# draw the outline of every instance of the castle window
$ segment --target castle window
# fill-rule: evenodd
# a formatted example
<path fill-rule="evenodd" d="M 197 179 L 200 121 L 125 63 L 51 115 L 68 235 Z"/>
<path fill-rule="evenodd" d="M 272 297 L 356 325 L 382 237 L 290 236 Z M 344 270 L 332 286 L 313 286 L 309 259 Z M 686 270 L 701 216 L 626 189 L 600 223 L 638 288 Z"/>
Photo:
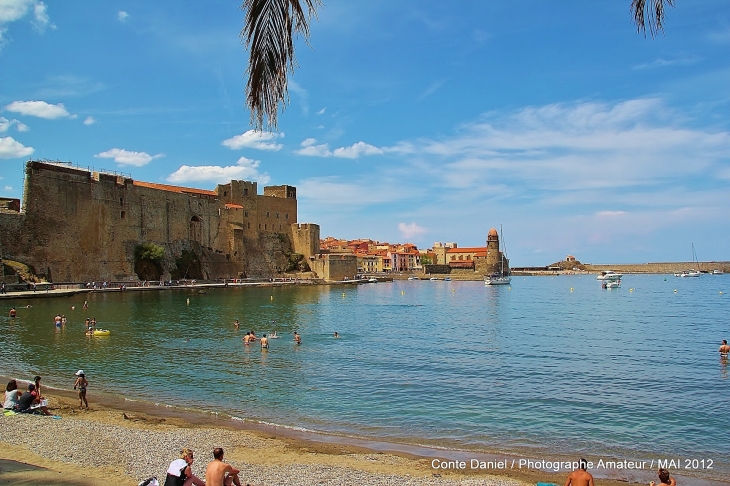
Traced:
<path fill-rule="evenodd" d="M 264 224 L 264 229 L 267 230 L 267 224 Z"/>
<path fill-rule="evenodd" d="M 266 215 L 267 218 L 270 217 L 270 212 L 268 211 L 267 210 Z"/>
<path fill-rule="evenodd" d="M 288 213 L 285 214 L 285 219 L 289 220 L 288 219 Z"/>
<path fill-rule="evenodd" d="M 277 220 L 279 218 L 279 214 L 277 211 L 276 216 Z"/>
<path fill-rule="evenodd" d="M 247 196 L 248 194 L 248 188 L 244 188 L 244 196 Z"/>
<path fill-rule="evenodd" d="M 125 211 L 121 211 L 121 215 L 120 213 L 121 219 L 125 219 Z"/>
<path fill-rule="evenodd" d="M 244 211 L 244 217 L 248 217 L 248 211 Z"/>
<path fill-rule="evenodd" d="M 247 223 L 247 229 L 250 229 L 250 223 L 251 222 Z"/>
<path fill-rule="evenodd" d="M 227 192 L 225 190 L 224 193 L 224 197 L 227 196 Z"/>
<path fill-rule="evenodd" d="M 120 198 L 120 205 L 123 205 L 124 203 L 124 202 L 123 198 Z"/>

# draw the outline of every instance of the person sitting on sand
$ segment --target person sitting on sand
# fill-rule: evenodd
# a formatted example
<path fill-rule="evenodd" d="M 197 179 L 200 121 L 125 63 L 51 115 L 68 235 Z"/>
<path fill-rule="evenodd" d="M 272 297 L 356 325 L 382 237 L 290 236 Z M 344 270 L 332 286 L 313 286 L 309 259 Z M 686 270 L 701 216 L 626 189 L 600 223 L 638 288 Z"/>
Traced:
<path fill-rule="evenodd" d="M 262 349 L 268 349 L 269 345 L 268 343 L 268 339 L 266 336 L 266 334 L 263 334 L 262 338 L 260 340 L 260 344 Z"/>
<path fill-rule="evenodd" d="M 78 370 L 75 374 L 77 378 L 76 379 L 74 385 L 74 390 L 78 390 L 79 402 L 80 409 L 85 405 L 87 410 L 89 409 L 88 402 L 86 397 L 86 393 L 88 385 L 88 381 L 83 370 Z"/>
<path fill-rule="evenodd" d="M 185 448 L 180 452 L 180 458 L 173 461 L 168 468 L 166 479 L 164 486 L 188 486 L 192 485 L 199 486 L 204 486 L 205 482 L 193 474 L 191 468 L 194 458 L 194 453 L 191 449 Z"/>
<path fill-rule="evenodd" d="M 721 357 L 727 357 L 730 353 L 730 345 L 727 344 L 727 340 L 722 340 L 722 344 L 719 349 L 719 354 L 720 352 Z"/>
<path fill-rule="evenodd" d="M 230 465 L 223 462 L 223 458 L 224 452 L 222 448 L 215 448 L 213 452 L 214 460 L 207 465 L 206 472 L 206 486 L 231 486 L 231 484 L 235 484 L 237 486 L 242 486 L 238 475 L 240 471 Z"/>
<path fill-rule="evenodd" d="M 581 458 L 579 462 L 579 467 L 569 474 L 565 484 L 565 486 L 594 486 L 594 480 L 592 475 L 586 471 L 587 463 L 585 459 Z"/>
<path fill-rule="evenodd" d="M 17 410 L 19 405 L 19 399 L 23 393 L 18 389 L 16 380 L 10 380 L 6 387 L 4 405 L 4 409 L 9 410 Z"/>
<path fill-rule="evenodd" d="M 40 413 L 46 415 L 50 415 L 50 413 L 44 405 L 41 405 L 41 400 L 34 394 L 35 388 L 35 384 L 29 384 L 26 392 L 21 395 L 18 401 L 18 406 L 17 411 L 20 413 Z"/>
<path fill-rule="evenodd" d="M 41 386 L 40 382 L 41 380 L 41 376 L 37 375 L 34 378 L 34 382 L 35 388 L 34 393 L 38 398 L 40 400 L 46 398 L 42 396 L 41 391 Z"/>
<path fill-rule="evenodd" d="M 670 477 L 668 470 L 661 468 L 658 471 L 658 476 L 660 481 L 659 485 L 675 486 L 676 482 L 674 478 Z M 650 481 L 650 486 L 654 486 L 656 484 L 654 481 Z"/>

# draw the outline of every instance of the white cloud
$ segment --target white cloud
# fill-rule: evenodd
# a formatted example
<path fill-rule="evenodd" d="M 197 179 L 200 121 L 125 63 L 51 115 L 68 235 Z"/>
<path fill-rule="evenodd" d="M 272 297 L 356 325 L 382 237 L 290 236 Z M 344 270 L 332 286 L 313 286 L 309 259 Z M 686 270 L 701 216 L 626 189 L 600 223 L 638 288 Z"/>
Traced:
<path fill-rule="evenodd" d="M 117 15 L 118 16 L 118 20 L 123 23 L 129 18 L 129 13 L 125 11 L 119 11 Z"/>
<path fill-rule="evenodd" d="M 294 152 L 297 154 L 307 156 L 329 157 L 332 156 L 332 152 L 328 149 L 328 144 L 316 144 L 316 139 L 312 138 L 308 138 L 300 143 L 302 148 Z"/>
<path fill-rule="evenodd" d="M 315 113 L 318 115 L 323 115 L 325 113 L 326 109 L 326 107 L 325 107 Z"/>
<path fill-rule="evenodd" d="M 23 115 L 40 117 L 46 119 L 55 119 L 65 117 L 73 118 L 74 116 L 70 114 L 62 103 L 56 105 L 50 104 L 44 101 L 15 101 L 4 107 L 8 111 L 19 113 Z"/>
<path fill-rule="evenodd" d="M 48 28 L 56 29 L 56 26 L 51 22 L 47 12 L 47 6 L 43 2 L 36 0 L 0 0 L 0 49 L 7 41 L 3 35 L 8 31 L 5 25 L 22 19 L 32 11 L 33 15 L 31 23 L 37 32 L 42 33 Z"/>
<path fill-rule="evenodd" d="M 280 150 L 283 146 L 282 144 L 274 143 L 275 139 L 284 137 L 284 133 L 279 134 L 270 132 L 262 132 L 253 130 L 249 130 L 240 135 L 237 135 L 222 142 L 223 145 L 233 150 L 247 147 L 262 150 L 276 151 Z"/>
<path fill-rule="evenodd" d="M 11 191 L 14 189 L 10 186 L 5 186 L 4 189 L 6 191 Z"/>
<path fill-rule="evenodd" d="M 14 121 L 12 122 L 4 117 L 0 117 L 0 133 L 3 133 L 7 131 L 10 127 Z"/>
<path fill-rule="evenodd" d="M 159 158 L 164 157 L 164 154 L 157 154 L 153 156 L 150 155 L 145 152 L 140 152 L 130 151 L 123 149 L 113 148 L 113 149 L 94 155 L 97 158 L 109 158 L 114 159 L 114 161 L 121 165 L 126 165 L 138 167 L 144 166 L 153 160 Z"/>
<path fill-rule="evenodd" d="M 27 147 L 16 141 L 11 137 L 0 137 L 0 158 L 8 159 L 25 157 L 31 155 L 35 150 L 31 147 Z"/>
<path fill-rule="evenodd" d="M 90 116 L 89 116 L 83 121 L 84 125 L 91 125 L 95 123 L 96 121 L 94 117 Z"/>
<path fill-rule="evenodd" d="M 379 148 L 361 141 L 349 147 L 336 148 L 333 153 L 335 157 L 355 159 L 362 155 L 381 155 L 385 152 Z"/>
<path fill-rule="evenodd" d="M 408 224 L 402 222 L 398 224 L 398 228 L 403 238 L 407 239 L 411 239 L 422 235 L 426 233 L 427 229 L 419 226 L 415 222 Z"/>
<path fill-rule="evenodd" d="M 623 211 L 613 211 L 608 210 L 604 211 L 600 211 L 596 213 L 596 216 L 604 218 L 607 217 L 613 217 L 622 216 L 627 214 L 627 212 Z"/>
<path fill-rule="evenodd" d="M 20 132 L 26 132 L 30 130 L 30 128 L 26 125 L 23 123 L 16 120 L 14 120 L 16 123 L 16 129 Z"/>
<path fill-rule="evenodd" d="M 236 165 L 223 167 L 219 166 L 191 166 L 183 165 L 168 177 L 167 181 L 176 184 L 194 182 L 198 183 L 202 181 L 212 182 L 221 184 L 229 182 L 232 180 L 243 180 L 256 181 L 260 183 L 265 184 L 271 180 L 268 174 L 259 172 L 260 161 L 250 159 L 242 157 L 237 161 Z"/>
<path fill-rule="evenodd" d="M 639 70 L 657 68 L 678 65 L 683 66 L 695 64 L 701 60 L 698 56 L 691 57 L 680 58 L 670 59 L 664 59 L 660 58 L 655 60 L 655 61 L 634 66 L 634 68 L 632 69 Z"/>

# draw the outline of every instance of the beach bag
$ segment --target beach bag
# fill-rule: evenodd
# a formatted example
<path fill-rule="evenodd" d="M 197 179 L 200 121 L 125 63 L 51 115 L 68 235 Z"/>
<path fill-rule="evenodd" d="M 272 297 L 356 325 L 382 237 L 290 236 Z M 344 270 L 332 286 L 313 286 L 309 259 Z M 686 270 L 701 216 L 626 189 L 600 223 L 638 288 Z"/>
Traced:
<path fill-rule="evenodd" d="M 155 477 L 151 477 L 138 483 L 138 486 L 159 486 L 159 482 L 157 478 Z"/>

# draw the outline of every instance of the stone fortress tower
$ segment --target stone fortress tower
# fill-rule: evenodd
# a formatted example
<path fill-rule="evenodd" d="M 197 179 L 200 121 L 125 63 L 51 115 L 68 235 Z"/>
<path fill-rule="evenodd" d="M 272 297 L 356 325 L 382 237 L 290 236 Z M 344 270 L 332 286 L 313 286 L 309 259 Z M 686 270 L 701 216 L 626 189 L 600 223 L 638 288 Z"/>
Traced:
<path fill-rule="evenodd" d="M 499 234 L 495 228 L 491 228 L 488 233 L 487 238 L 487 253 L 485 258 L 475 258 L 475 272 L 482 275 L 489 275 L 502 272 L 504 268 L 504 274 L 509 274 L 509 261 L 500 249 Z"/>

